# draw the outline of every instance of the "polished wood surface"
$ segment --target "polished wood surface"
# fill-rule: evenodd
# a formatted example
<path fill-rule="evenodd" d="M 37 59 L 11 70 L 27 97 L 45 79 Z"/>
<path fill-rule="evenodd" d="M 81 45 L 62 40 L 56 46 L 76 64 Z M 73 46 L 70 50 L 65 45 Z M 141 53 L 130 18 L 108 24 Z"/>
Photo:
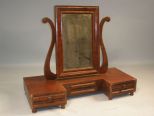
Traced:
<path fill-rule="evenodd" d="M 133 94 L 136 90 L 136 85 L 137 81 L 136 78 L 133 77 L 123 72 L 116 68 L 113 68 L 110 72 L 109 70 L 106 74 L 105 73 L 106 77 L 103 81 L 104 81 L 103 88 L 104 92 L 108 97 L 110 100 L 115 96 L 122 94 L 126 94 L 129 93 L 130 95 L 134 95 Z"/>
<path fill-rule="evenodd" d="M 44 79 L 44 75 L 42 79 L 42 77 L 40 78 L 24 78 L 24 82 L 27 82 L 24 84 L 28 84 L 25 86 L 29 87 L 26 89 L 29 89 L 29 91 L 31 94 L 32 92 L 34 96 L 36 95 L 47 94 L 52 92 L 53 93 L 63 92 L 66 91 L 64 87 L 59 83 L 56 81 L 52 80 L 48 80 Z M 39 84 L 39 88 L 38 86 Z"/>
<path fill-rule="evenodd" d="M 109 22 L 110 21 L 110 17 L 104 17 L 106 18 L 102 18 L 102 19 L 99 26 L 100 26 L 99 29 L 99 33 L 100 35 L 99 36 L 100 40 L 99 38 L 100 42 L 100 46 L 102 55 L 102 63 L 100 67 L 100 73 L 105 73 L 107 71 L 108 67 L 108 60 L 106 51 L 103 41 L 103 36 L 102 32 L 103 34 L 102 30 L 103 32 L 103 27 L 105 23 L 105 22 Z"/>
<path fill-rule="evenodd" d="M 46 78 L 43 76 L 35 76 L 37 77 L 32 77 L 24 78 L 24 85 L 25 93 L 29 102 L 31 108 L 33 113 L 35 113 L 39 107 L 40 108 L 52 106 L 61 106 L 59 107 L 64 108 L 67 101 L 66 94 L 66 90 L 63 85 L 56 81 L 44 79 Z"/>
<path fill-rule="evenodd" d="M 55 6 L 55 25 L 52 20 L 46 17 L 42 19 L 43 23 L 49 23 L 50 26 L 52 31 L 52 38 L 51 42 L 46 58 L 44 66 L 44 74 L 47 79 L 55 79 L 74 78 L 85 75 L 93 74 L 104 73 L 107 71 L 108 67 L 108 63 L 107 56 L 104 44 L 102 38 L 102 32 L 104 24 L 106 21 L 109 22 L 110 18 L 108 17 L 103 18 L 99 25 L 99 7 L 97 6 Z M 90 14 L 92 17 L 91 25 L 92 25 L 92 49 L 92 57 L 91 55 L 92 61 L 92 67 L 74 68 L 65 71 L 63 65 L 64 67 L 64 62 L 63 42 L 62 25 L 62 15 L 64 15 L 65 14 Z M 53 49 L 53 48 L 55 44 L 56 50 L 56 74 L 53 73 L 50 68 L 50 62 Z M 102 63 L 100 67 L 100 50 L 101 48 L 102 56 Z M 69 64 L 69 60 L 67 63 Z"/>
<path fill-rule="evenodd" d="M 56 79 L 57 75 L 52 72 L 50 68 L 50 63 L 53 50 L 56 40 L 56 30 L 53 22 L 51 22 L 53 21 L 46 17 L 42 19 L 43 24 L 44 23 L 48 23 L 50 25 L 52 33 L 52 36 L 50 46 L 45 60 L 44 67 L 44 72 L 45 78 L 50 79 Z"/>
<path fill-rule="evenodd" d="M 105 23 L 110 21 L 110 17 L 103 18 L 99 24 L 99 6 L 55 6 L 55 23 L 50 19 L 46 17 L 42 20 L 43 23 L 47 23 L 51 26 L 52 35 L 51 42 L 47 54 L 44 65 L 44 75 L 41 76 L 27 77 L 24 78 L 24 87 L 27 98 L 33 113 L 37 111 L 38 108 L 53 106 L 59 106 L 64 109 L 66 104 L 68 96 L 77 96 L 85 94 L 95 93 L 98 92 L 102 92 L 107 95 L 108 99 L 111 100 L 115 96 L 123 94 L 128 94 L 133 95 L 136 90 L 136 86 L 137 80 L 133 77 L 121 71 L 116 68 L 108 68 L 108 60 L 106 50 L 103 41 L 103 27 Z M 56 74 L 51 71 L 50 66 L 50 62 L 54 46 L 55 46 L 56 50 Z M 82 33 L 82 28 L 88 35 L 81 34 L 84 38 L 80 38 L 80 33 Z M 65 22 L 63 18 L 65 17 L 65 20 L 71 16 L 75 17 L 72 22 L 72 18 Z M 102 56 L 102 62 L 100 65 L 100 49 Z M 65 28 L 61 26 L 69 26 L 73 26 L 70 28 Z M 84 24 L 86 20 L 90 20 L 85 23 L 91 22 L 89 24 Z M 72 35 L 68 39 L 66 34 Z M 83 61 L 78 61 L 73 58 L 77 58 Z M 82 46 L 72 44 L 81 44 L 84 43 Z M 72 52 L 77 52 L 77 50 L 81 50 L 76 54 Z M 66 46 L 69 41 L 70 46 Z M 73 48 L 75 47 L 80 47 L 80 49 Z M 83 56 L 88 59 L 82 59 Z M 73 34 L 71 30 L 75 30 Z M 87 28 L 90 24 L 90 29 Z M 73 49 L 71 51 L 66 49 Z M 85 42 L 80 41 L 83 39 Z M 82 24 L 77 24 L 81 22 Z M 87 43 L 88 45 L 84 45 Z M 83 17 L 80 19 L 78 18 Z M 74 43 L 71 42 L 74 41 Z"/>
<path fill-rule="evenodd" d="M 37 108 L 52 106 L 61 106 L 63 109 L 67 102 L 67 97 L 65 96 L 78 96 L 80 95 L 94 93 L 98 92 L 102 92 L 106 94 L 110 100 L 115 96 L 122 94 L 128 94 L 133 95 L 136 89 L 136 79 L 133 77 L 121 71 L 116 68 L 110 68 L 106 73 L 97 75 L 69 79 L 61 80 L 47 80 L 44 76 L 26 77 L 24 79 L 24 86 L 26 94 L 33 112 L 37 112 Z"/>
<path fill-rule="evenodd" d="M 69 78 L 74 76 L 75 79 L 78 76 L 76 75 L 94 74 L 99 73 L 99 67 L 100 69 L 99 62 L 100 62 L 99 57 L 99 30 L 98 32 L 99 24 L 99 20 L 98 13 L 99 15 L 99 10 L 98 6 L 55 6 L 55 10 L 56 20 L 55 19 L 56 25 L 56 36 L 57 34 L 56 41 L 56 62 L 57 78 Z M 67 71 L 64 70 L 64 60 L 65 62 L 65 63 L 69 63 L 69 61 L 65 61 L 64 58 L 65 55 L 64 54 L 63 41 L 64 37 L 62 33 L 63 33 L 62 28 L 63 30 L 62 20 L 64 14 L 69 14 L 73 15 L 78 14 L 76 15 L 83 14 L 88 14 L 92 16 L 91 23 L 90 25 L 92 26 L 91 29 L 92 38 L 88 38 L 88 39 L 92 39 L 92 49 L 92 66 L 90 67 L 77 68 L 73 68 Z M 69 54 L 70 58 L 73 54 Z M 74 44 L 78 44 L 77 42 Z M 74 39 L 76 38 L 71 38 Z M 69 35 L 71 35 L 70 33 Z M 82 42 L 81 44 L 83 44 Z M 83 55 L 85 55 L 84 53 Z M 75 57 L 77 57 L 76 55 Z"/>

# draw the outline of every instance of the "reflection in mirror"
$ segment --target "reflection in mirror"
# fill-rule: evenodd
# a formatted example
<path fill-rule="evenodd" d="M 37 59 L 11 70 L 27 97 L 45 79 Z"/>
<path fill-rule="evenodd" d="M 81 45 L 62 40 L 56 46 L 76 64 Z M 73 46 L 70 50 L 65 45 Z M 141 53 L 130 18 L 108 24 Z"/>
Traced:
<path fill-rule="evenodd" d="M 90 14 L 63 14 L 62 17 L 62 33 L 63 55 L 64 60 L 63 61 L 63 67 L 64 71 L 75 69 L 84 68 L 88 68 L 92 67 L 92 15 Z"/>

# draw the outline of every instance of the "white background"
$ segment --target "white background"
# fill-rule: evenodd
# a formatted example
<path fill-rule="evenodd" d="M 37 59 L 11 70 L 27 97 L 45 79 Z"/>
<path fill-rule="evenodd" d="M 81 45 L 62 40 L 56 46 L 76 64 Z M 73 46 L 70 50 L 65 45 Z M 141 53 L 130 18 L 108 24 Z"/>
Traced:
<path fill-rule="evenodd" d="M 83 0 L 0 0 L 0 116 L 29 116 L 33 115 L 42 116 L 86 116 L 84 115 L 93 116 L 132 116 L 154 116 L 154 100 L 153 98 L 154 94 L 153 90 L 154 86 L 154 51 L 154 22 L 154 0 Z M 46 16 L 54 20 L 54 13 L 53 6 L 55 5 L 97 5 L 100 9 L 100 18 L 107 16 L 111 16 L 111 22 L 105 24 L 104 31 L 104 42 L 107 50 L 109 61 L 109 66 L 115 66 L 127 73 L 137 78 L 137 90 L 132 98 L 129 95 L 117 97 L 110 101 L 107 98 L 104 94 L 95 94 L 90 96 L 78 97 L 69 99 L 66 106 L 66 109 L 62 110 L 59 108 L 54 108 L 39 110 L 36 114 L 32 114 L 26 98 L 24 94 L 23 83 L 23 77 L 43 74 L 43 65 L 50 41 L 51 36 L 49 25 L 42 24 L 41 19 Z M 56 62 L 52 59 L 52 63 Z"/>

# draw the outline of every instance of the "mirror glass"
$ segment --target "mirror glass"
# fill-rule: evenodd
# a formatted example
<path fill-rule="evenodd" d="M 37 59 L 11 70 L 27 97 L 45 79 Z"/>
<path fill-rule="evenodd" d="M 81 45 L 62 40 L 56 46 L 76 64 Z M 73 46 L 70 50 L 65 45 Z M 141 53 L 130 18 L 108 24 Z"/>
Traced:
<path fill-rule="evenodd" d="M 90 68 L 93 66 L 92 63 L 92 14 L 62 14 L 62 37 L 63 57 L 63 67 L 64 71 L 77 69 Z"/>

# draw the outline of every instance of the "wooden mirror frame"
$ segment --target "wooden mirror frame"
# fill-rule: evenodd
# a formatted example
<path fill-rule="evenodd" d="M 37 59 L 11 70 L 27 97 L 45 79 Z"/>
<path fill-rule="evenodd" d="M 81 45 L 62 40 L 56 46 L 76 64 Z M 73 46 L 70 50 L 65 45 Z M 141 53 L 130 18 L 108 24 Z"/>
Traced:
<path fill-rule="evenodd" d="M 107 71 L 108 67 L 108 63 L 106 51 L 103 43 L 102 36 L 103 24 L 104 26 L 105 21 L 110 21 L 110 18 L 108 17 L 103 18 L 99 25 L 99 7 L 97 6 L 55 6 L 55 27 L 54 24 L 50 19 L 46 17 L 42 20 L 44 24 L 45 23 L 49 23 L 51 27 L 52 31 L 52 39 L 48 52 L 45 62 L 44 67 L 44 74 L 47 79 L 59 79 L 72 78 L 84 75 L 95 74 L 104 73 Z M 62 36 L 62 14 L 91 14 L 92 16 L 92 64 L 93 64 L 92 68 L 79 68 L 71 70 L 64 71 L 63 66 L 63 55 Z M 50 69 L 50 61 L 54 45 L 55 43 L 56 53 L 56 74 L 52 73 Z M 100 50 L 101 48 L 102 58 L 102 63 L 100 66 Z"/>

